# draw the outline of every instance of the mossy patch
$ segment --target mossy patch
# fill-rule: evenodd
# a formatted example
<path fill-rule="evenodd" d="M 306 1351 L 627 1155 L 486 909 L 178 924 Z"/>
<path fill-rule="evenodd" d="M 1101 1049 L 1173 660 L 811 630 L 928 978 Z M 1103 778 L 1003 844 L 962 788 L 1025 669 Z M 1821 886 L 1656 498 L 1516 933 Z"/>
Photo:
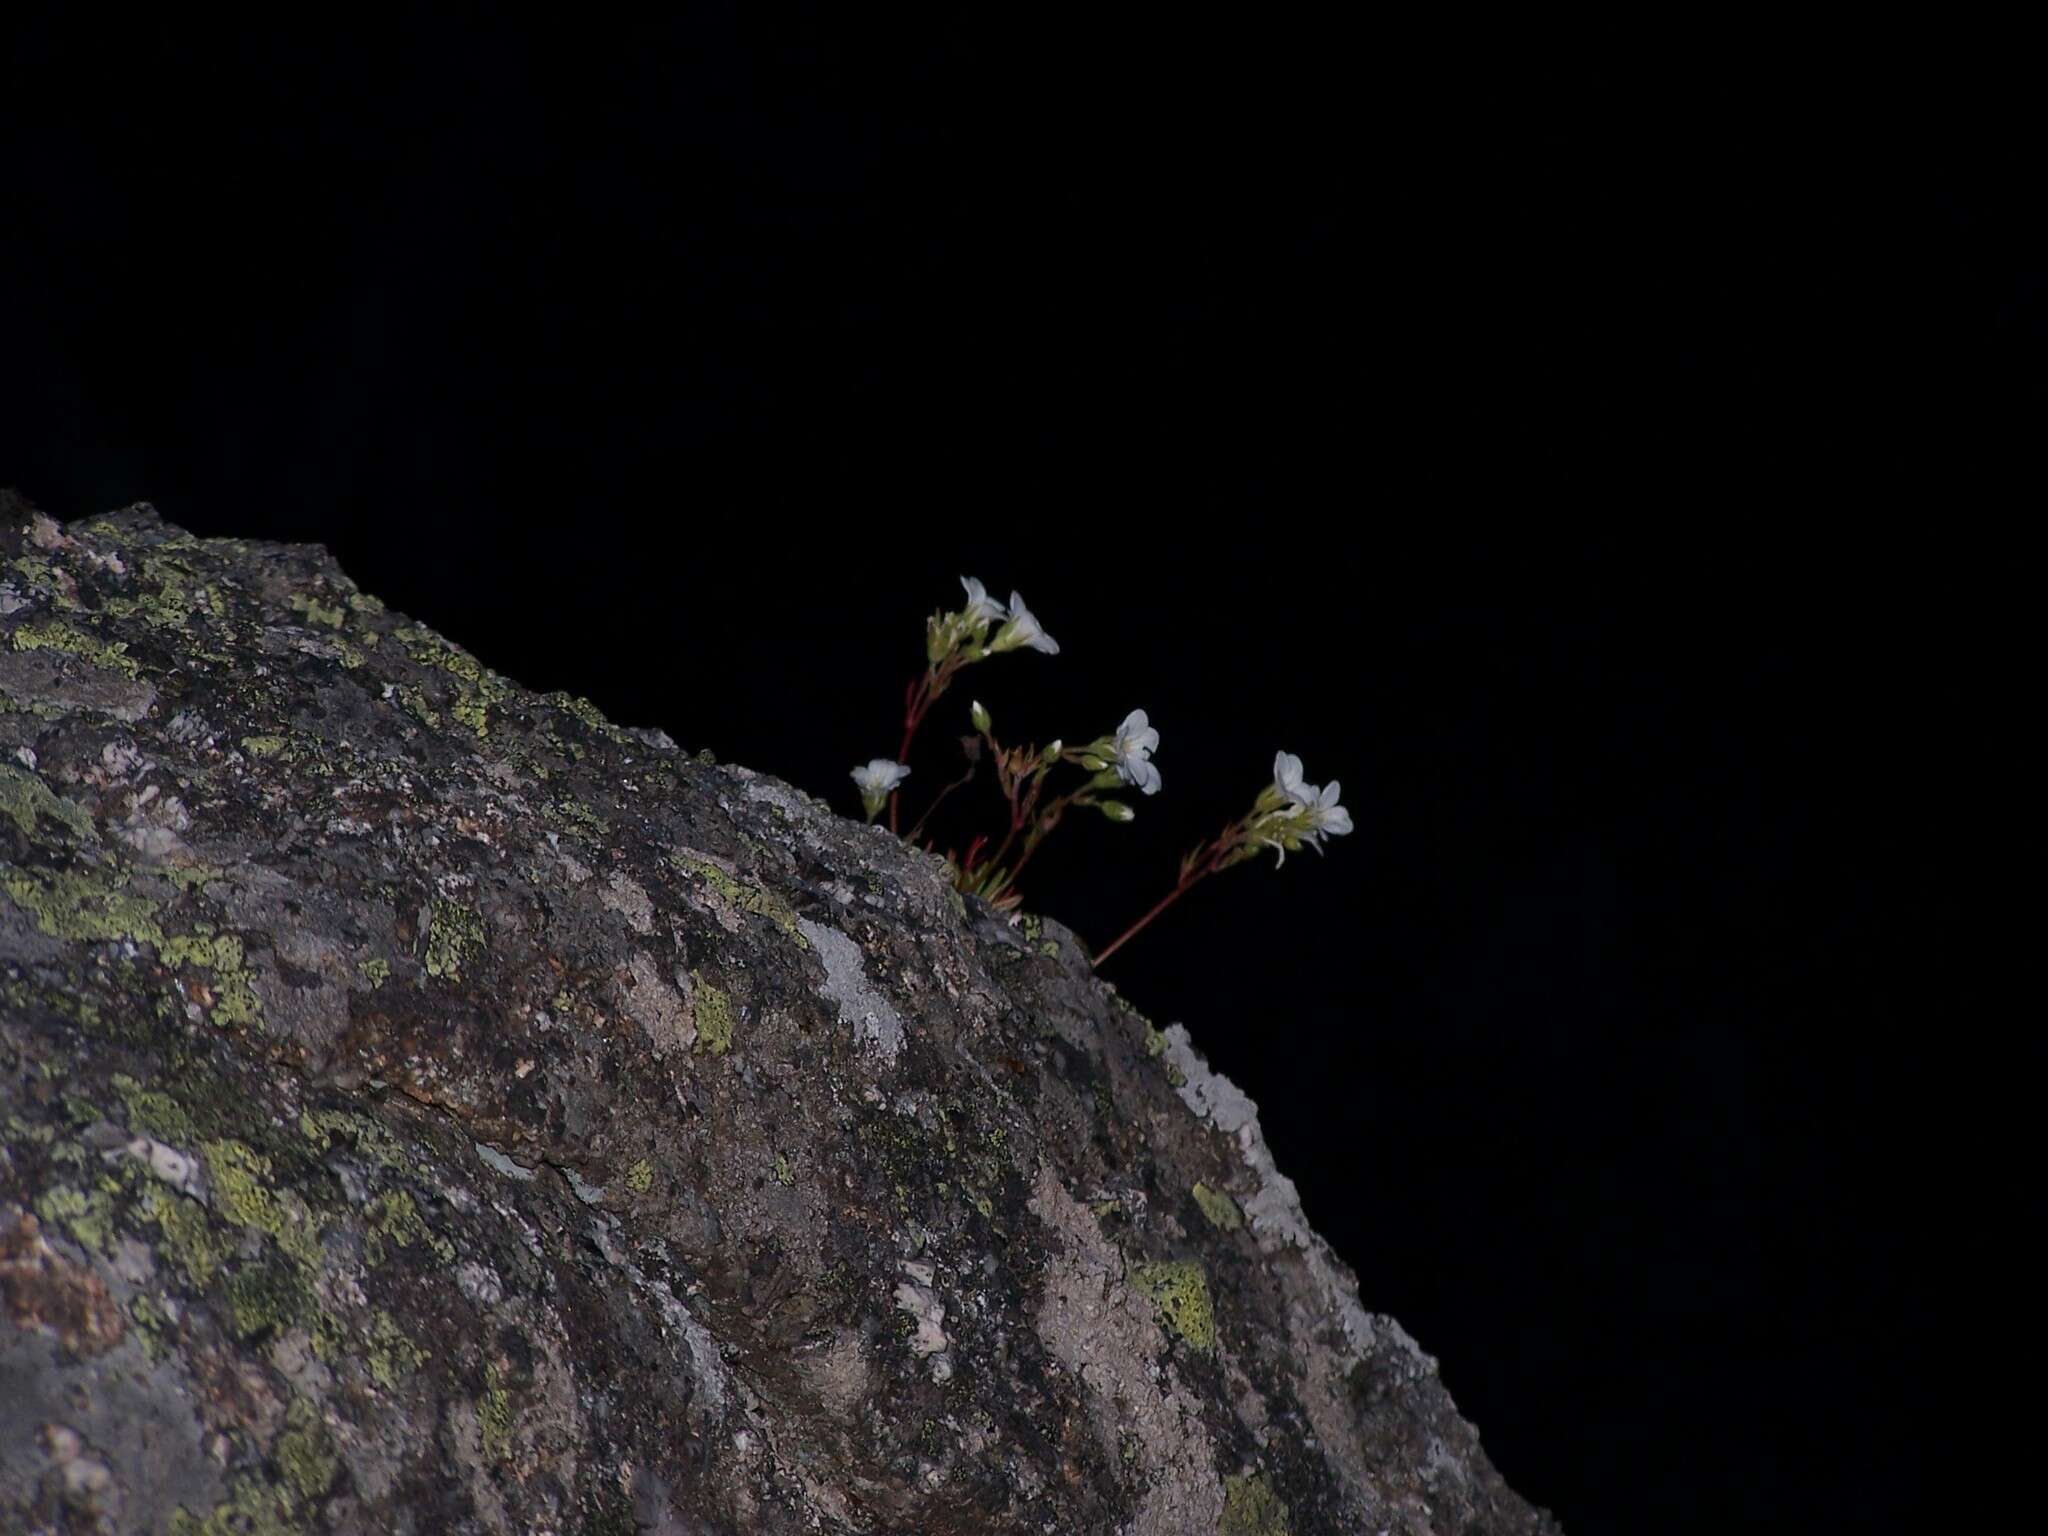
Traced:
<path fill-rule="evenodd" d="M 1263 1474 L 1249 1473 L 1224 1479 L 1225 1506 L 1217 1530 L 1217 1536 L 1291 1536 L 1287 1506 L 1268 1483 Z"/>
<path fill-rule="evenodd" d="M 342 627 L 346 616 L 342 606 L 324 604 L 309 594 L 294 593 L 287 598 L 287 607 L 293 612 L 299 614 L 312 623 L 338 629 Z"/>
<path fill-rule="evenodd" d="M 1225 1192 L 1214 1189 L 1205 1182 L 1197 1182 L 1192 1189 L 1192 1195 L 1205 1218 L 1219 1230 L 1232 1231 L 1239 1230 L 1243 1224 L 1242 1215 L 1235 1201 Z"/>
<path fill-rule="evenodd" d="M 267 1233 L 284 1253 L 301 1266 L 316 1267 L 321 1255 L 319 1230 L 311 1214 L 292 1191 L 272 1189 L 272 1161 L 238 1140 L 218 1140 L 205 1143 L 202 1149 L 212 1185 L 215 1211 L 231 1224 Z"/>
<path fill-rule="evenodd" d="M 424 966 L 430 976 L 450 980 L 459 980 L 463 966 L 483 947 L 484 935 L 481 914 L 463 903 L 437 897 L 431 903 L 427 930 Z"/>
<path fill-rule="evenodd" d="M 153 1183 L 144 1188 L 141 1195 L 142 1214 L 159 1225 L 163 1244 L 194 1290 L 205 1290 L 226 1259 L 223 1247 L 213 1236 L 206 1213 L 197 1202 Z"/>
<path fill-rule="evenodd" d="M 729 905 L 742 911 L 767 918 L 795 939 L 801 948 L 809 949 L 809 943 L 800 930 L 796 914 L 787 904 L 767 891 L 743 883 L 716 865 L 704 860 L 678 854 L 672 856 L 672 862 L 678 869 L 702 879 Z"/>
<path fill-rule="evenodd" d="M 81 806 L 54 793 L 39 776 L 7 763 L 0 762 L 0 815 L 13 820 L 24 837 L 34 839 L 39 819 L 55 821 L 81 843 L 98 843 L 99 836 L 90 814 Z"/>
<path fill-rule="evenodd" d="M 329 1492 L 341 1463 L 316 1404 L 309 1398 L 295 1395 L 287 1409 L 285 1432 L 280 1436 L 272 1456 L 283 1486 L 300 1503 L 310 1503 Z"/>
<path fill-rule="evenodd" d="M 34 1210 L 42 1222 L 51 1226 L 60 1226 L 83 1246 L 96 1253 L 105 1254 L 114 1236 L 115 1214 L 113 1204 L 107 1193 L 98 1189 L 83 1191 L 68 1185 L 59 1185 L 47 1191 L 34 1201 Z"/>
<path fill-rule="evenodd" d="M 417 1370 L 433 1357 L 415 1344 L 409 1334 L 387 1313 L 380 1310 L 374 1314 L 367 1332 L 368 1344 L 364 1358 L 372 1379 L 387 1389 L 394 1387 L 403 1376 Z"/>
<path fill-rule="evenodd" d="M 730 1050 L 733 1040 L 734 1012 L 729 996 L 694 970 L 691 974 L 694 990 L 694 1015 L 699 1046 L 715 1057 L 723 1056 Z"/>
<path fill-rule="evenodd" d="M 110 1083 L 127 1107 L 129 1128 L 170 1144 L 188 1146 L 194 1142 L 197 1134 L 192 1119 L 171 1095 L 146 1087 L 127 1074 L 114 1074 Z"/>
<path fill-rule="evenodd" d="M 106 941 L 128 939 L 159 945 L 163 935 L 156 921 L 157 902 L 124 890 L 126 876 L 106 866 L 88 866 L 88 872 L 34 869 L 0 865 L 0 892 L 34 917 L 43 933 L 65 940 Z"/>
<path fill-rule="evenodd" d="M 1134 1265 L 1130 1272 L 1131 1284 L 1157 1304 L 1163 1325 L 1201 1353 L 1213 1352 L 1216 1340 L 1216 1325 L 1204 1267 L 1196 1260 L 1173 1260 Z"/>
<path fill-rule="evenodd" d="M 229 934 L 214 934 L 203 926 L 191 934 L 166 937 L 158 945 L 159 956 L 167 966 L 194 967 L 213 973 L 210 987 L 213 1021 L 228 1027 L 245 1027 L 261 1020 L 261 1004 L 253 986 L 253 979 L 243 965 L 245 951 L 241 939 Z"/>
<path fill-rule="evenodd" d="M 131 679 L 139 677 L 140 668 L 136 660 L 128 655 L 125 642 L 107 642 L 61 621 L 46 621 L 23 626 L 13 632 L 12 647 L 19 651 L 50 649 L 76 656 L 94 665 L 120 672 Z"/>
<path fill-rule="evenodd" d="M 372 1267 L 383 1263 L 391 1247 L 408 1248 L 423 1243 L 443 1265 L 453 1264 L 456 1254 L 454 1244 L 431 1228 L 421 1215 L 410 1193 L 394 1189 L 369 1202 L 364 1214 L 366 1233 L 365 1255 Z"/>

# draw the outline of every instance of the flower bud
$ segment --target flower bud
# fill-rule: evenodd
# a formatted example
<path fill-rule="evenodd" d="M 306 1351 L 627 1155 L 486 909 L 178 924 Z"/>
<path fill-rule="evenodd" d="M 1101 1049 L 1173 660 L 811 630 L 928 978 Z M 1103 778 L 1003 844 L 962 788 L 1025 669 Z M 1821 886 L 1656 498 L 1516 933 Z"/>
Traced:
<path fill-rule="evenodd" d="M 970 715 L 973 726 L 977 732 L 987 733 L 992 727 L 992 718 L 988 710 L 979 700 L 974 700 L 971 706 Z"/>
<path fill-rule="evenodd" d="M 1121 823 L 1131 822 L 1135 817 L 1135 811 L 1128 805 L 1118 800 L 1105 800 L 1098 803 L 1100 811 L 1111 821 Z"/>
<path fill-rule="evenodd" d="M 1049 767 L 1059 761 L 1063 749 L 1063 740 L 1056 739 L 1044 749 L 1042 756 L 1043 765 Z"/>

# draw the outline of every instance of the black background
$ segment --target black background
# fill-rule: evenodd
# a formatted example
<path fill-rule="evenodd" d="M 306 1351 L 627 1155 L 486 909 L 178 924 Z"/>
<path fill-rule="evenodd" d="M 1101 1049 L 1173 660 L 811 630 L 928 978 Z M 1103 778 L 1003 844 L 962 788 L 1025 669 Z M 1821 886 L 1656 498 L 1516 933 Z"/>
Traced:
<path fill-rule="evenodd" d="M 2039 1050 L 1954 954 L 1966 896 L 1943 856 L 2017 835 L 1985 807 L 2004 725 L 2038 698 L 1987 680 L 2018 649 L 2038 482 L 1993 471 L 2038 436 L 2044 271 L 2035 135 L 2020 121 L 1932 124 L 1907 101 L 1867 110 L 1736 80 L 1678 101 L 1599 102 L 1509 58 L 1487 71 L 1299 20 L 1109 36 L 1025 19 L 968 28 L 812 22 L 704 7 L 658 25 L 335 24 L 327 33 L 32 23 L 0 59 L 0 476 L 63 519 L 146 499 L 195 532 L 326 542 L 359 582 L 509 673 L 855 806 L 848 768 L 891 751 L 926 612 L 957 603 L 960 573 L 1024 592 L 1064 651 L 990 662 L 939 707 L 914 758 L 918 791 L 949 777 L 948 738 L 980 695 L 1007 738 L 1087 738 L 1146 707 L 1167 787 L 1129 828 L 1073 823 L 1035 865 L 1030 902 L 1101 944 L 1167 887 L 1180 851 L 1246 807 L 1282 746 L 1342 785 L 1358 829 L 1328 853 L 1232 872 L 1201 888 L 1105 972 L 1255 1095 L 1278 1156 L 1376 1308 L 1417 1333 L 1511 1482 L 1578 1531 L 1882 1528 L 1922 1497 L 1958 1516 L 2009 1507 L 1973 1373 L 2023 1347 L 1994 1299 L 2039 1202 L 2006 1194 L 1999 1084 L 2038 1082 Z"/>

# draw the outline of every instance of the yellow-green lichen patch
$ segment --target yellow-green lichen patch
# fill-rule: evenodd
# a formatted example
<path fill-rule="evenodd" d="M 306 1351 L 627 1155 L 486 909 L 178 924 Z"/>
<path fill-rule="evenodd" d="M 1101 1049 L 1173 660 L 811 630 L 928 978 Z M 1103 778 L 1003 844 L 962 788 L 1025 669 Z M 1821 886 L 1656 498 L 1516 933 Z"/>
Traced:
<path fill-rule="evenodd" d="M 230 1482 L 230 1497 L 202 1518 L 181 1504 L 169 1515 L 169 1536 L 300 1536 L 303 1528 L 292 1516 L 290 1496 L 285 1488 L 271 1486 L 254 1476 L 239 1476 Z"/>
<path fill-rule="evenodd" d="M 774 1161 L 774 1177 L 776 1182 L 786 1187 L 793 1187 L 795 1183 L 795 1174 L 794 1169 L 786 1153 L 777 1151 Z"/>
<path fill-rule="evenodd" d="M 94 665 L 117 671 L 132 679 L 139 677 L 140 666 L 127 652 L 125 642 L 108 643 L 61 621 L 46 621 L 25 626 L 13 632 L 12 645 L 17 650 L 51 649 L 76 656 Z"/>
<path fill-rule="evenodd" d="M 240 745 L 244 752 L 254 757 L 265 759 L 276 757 L 285 750 L 287 743 L 285 736 L 266 734 L 245 736 L 240 739 Z"/>
<path fill-rule="evenodd" d="M 371 991 L 381 987 L 391 976 L 391 967 L 389 962 L 380 957 L 372 956 L 363 960 L 358 964 L 357 971 L 360 978 Z"/>
<path fill-rule="evenodd" d="M 286 1430 L 280 1437 L 272 1456 L 282 1485 L 299 1504 L 309 1503 L 327 1494 L 341 1465 L 317 1405 L 311 1399 L 295 1395 L 286 1411 Z"/>
<path fill-rule="evenodd" d="M 196 1202 L 156 1184 L 145 1185 L 140 1197 L 143 1216 L 158 1223 L 163 1244 L 195 1290 L 204 1290 L 225 1260 L 221 1245 L 212 1236 L 204 1209 Z"/>
<path fill-rule="evenodd" d="M 253 986 L 253 979 L 243 965 L 245 951 L 241 939 L 231 934 L 213 934 L 203 925 L 190 934 L 166 937 L 158 945 L 159 958 L 170 967 L 194 967 L 213 973 L 209 989 L 212 1017 L 216 1023 L 230 1027 L 245 1027 L 261 1020 L 261 1004 Z"/>
<path fill-rule="evenodd" d="M 1136 1264 L 1130 1272 L 1131 1284 L 1157 1304 L 1163 1324 L 1199 1352 L 1213 1352 L 1216 1340 L 1215 1318 L 1203 1266 L 1193 1259 Z"/>
<path fill-rule="evenodd" d="M 67 830 L 81 843 L 97 843 L 99 839 L 97 830 L 89 813 L 81 806 L 54 793 L 39 776 L 0 761 L 0 815 L 14 820 L 24 838 L 35 838 L 38 819 L 52 820 Z"/>
<path fill-rule="evenodd" d="M 267 1233 L 284 1253 L 302 1266 L 316 1266 L 320 1259 L 320 1235 L 312 1215 L 294 1193 L 270 1188 L 271 1161 L 242 1142 L 231 1140 L 207 1141 L 202 1148 L 213 1189 L 215 1210 L 229 1223 Z"/>
<path fill-rule="evenodd" d="M 403 1328 L 387 1313 L 380 1310 L 373 1315 L 367 1334 L 369 1342 L 364 1357 L 372 1379 L 387 1389 L 394 1387 L 403 1376 L 417 1370 L 431 1358 L 431 1354 L 417 1346 Z"/>
<path fill-rule="evenodd" d="M 395 689 L 397 698 L 405 710 L 430 729 L 437 729 L 440 724 L 440 716 L 427 702 L 421 690 L 412 685 L 400 685 Z"/>
<path fill-rule="evenodd" d="M 408 1175 L 418 1173 L 417 1164 L 394 1135 L 379 1122 L 362 1114 L 341 1109 L 302 1112 L 299 1123 L 301 1133 L 323 1152 L 335 1136 L 345 1136 L 353 1142 L 359 1152 L 387 1170 Z"/>
<path fill-rule="evenodd" d="M 1217 1536 L 1291 1536 L 1287 1506 L 1272 1489 L 1262 1474 L 1250 1473 L 1224 1479 L 1225 1506 L 1217 1529 Z"/>
<path fill-rule="evenodd" d="M 1205 1182 L 1198 1182 L 1193 1186 L 1192 1195 L 1207 1220 L 1220 1230 L 1233 1231 L 1240 1229 L 1243 1224 L 1241 1213 L 1236 1203 L 1228 1193 L 1214 1189 Z"/>
<path fill-rule="evenodd" d="M 671 860 L 679 870 L 699 877 L 730 906 L 742 911 L 767 918 L 795 939 L 800 948 L 809 949 L 809 942 L 800 930 L 796 914 L 788 905 L 767 891 L 744 884 L 718 866 L 706 860 L 675 854 Z"/>
<path fill-rule="evenodd" d="M 627 1186 L 635 1193 L 644 1194 L 651 1190 L 654 1179 L 654 1173 L 651 1163 L 645 1159 L 641 1159 L 632 1165 L 626 1175 Z"/>
<path fill-rule="evenodd" d="M 694 971 L 690 974 L 694 985 L 694 1011 L 698 1045 L 715 1057 L 724 1055 L 730 1050 L 733 1038 L 734 1012 L 728 995 Z"/>
<path fill-rule="evenodd" d="M 135 1079 L 125 1074 L 115 1074 L 111 1080 L 111 1085 L 127 1107 L 130 1129 L 176 1146 L 190 1146 L 196 1138 L 196 1129 L 190 1116 L 169 1094 L 146 1088 Z"/>
<path fill-rule="evenodd" d="M 365 1255 L 373 1267 L 384 1262 L 390 1247 L 408 1248 L 422 1242 L 443 1265 L 452 1264 L 456 1256 L 454 1245 L 431 1228 L 421 1215 L 411 1195 L 402 1189 L 388 1192 L 371 1201 L 364 1212 L 366 1231 Z"/>
<path fill-rule="evenodd" d="M 477 1405 L 482 1447 L 486 1458 L 494 1463 L 502 1463 L 510 1457 L 516 1419 L 510 1393 L 495 1362 L 487 1362 L 485 1368 L 486 1390 Z"/>
<path fill-rule="evenodd" d="M 572 716 L 596 733 L 619 743 L 625 740 L 624 733 L 601 712 L 596 705 L 586 698 L 565 692 L 554 692 L 544 695 L 544 702 Z"/>
<path fill-rule="evenodd" d="M 83 1191 L 68 1185 L 59 1185 L 47 1191 L 34 1202 L 35 1214 L 48 1226 L 61 1226 L 84 1247 L 96 1253 L 105 1253 L 114 1235 L 115 1212 L 109 1196 L 102 1190 Z"/>
<path fill-rule="evenodd" d="M 306 594 L 293 593 L 287 600 L 287 605 L 290 610 L 303 616 L 310 622 L 338 629 L 343 625 L 345 618 L 344 610 L 338 605 L 324 605 L 316 598 Z"/>
<path fill-rule="evenodd" d="M 455 679 L 458 697 L 449 712 L 481 737 L 487 734 L 488 710 L 514 695 L 513 687 L 470 655 L 420 626 L 407 626 L 392 632 L 416 662 L 443 670 Z"/>
<path fill-rule="evenodd" d="M 459 979 L 463 965 L 483 946 L 484 936 L 481 915 L 466 904 L 435 897 L 430 908 L 424 966 L 430 976 L 451 980 Z"/>
<path fill-rule="evenodd" d="M 92 867 L 89 872 L 35 870 L 0 864 L 0 891 L 36 918 L 40 931 L 60 939 L 98 941 L 129 939 L 158 944 L 163 936 L 155 920 L 158 903 L 120 889 L 126 877 L 104 867 Z"/>

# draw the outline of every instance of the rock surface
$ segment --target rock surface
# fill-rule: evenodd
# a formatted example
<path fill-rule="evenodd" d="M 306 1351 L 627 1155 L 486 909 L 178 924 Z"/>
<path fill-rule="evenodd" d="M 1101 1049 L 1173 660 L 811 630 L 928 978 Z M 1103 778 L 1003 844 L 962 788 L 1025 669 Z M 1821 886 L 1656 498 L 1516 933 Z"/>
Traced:
<path fill-rule="evenodd" d="M 1308 1228 L 1241 1092 L 1118 1000 L 1056 924 L 1007 921 L 952 892 L 937 863 L 769 778 L 687 757 L 659 732 L 618 729 L 580 698 L 529 693 L 357 589 L 319 548 L 191 538 L 143 507 L 65 527 L 0 494 L 0 1528 L 36 1532 L 1002 1532 L 1249 1536 L 1554 1530 L 1503 1485 L 1412 1339 L 1359 1304 L 1354 1278 Z"/>

